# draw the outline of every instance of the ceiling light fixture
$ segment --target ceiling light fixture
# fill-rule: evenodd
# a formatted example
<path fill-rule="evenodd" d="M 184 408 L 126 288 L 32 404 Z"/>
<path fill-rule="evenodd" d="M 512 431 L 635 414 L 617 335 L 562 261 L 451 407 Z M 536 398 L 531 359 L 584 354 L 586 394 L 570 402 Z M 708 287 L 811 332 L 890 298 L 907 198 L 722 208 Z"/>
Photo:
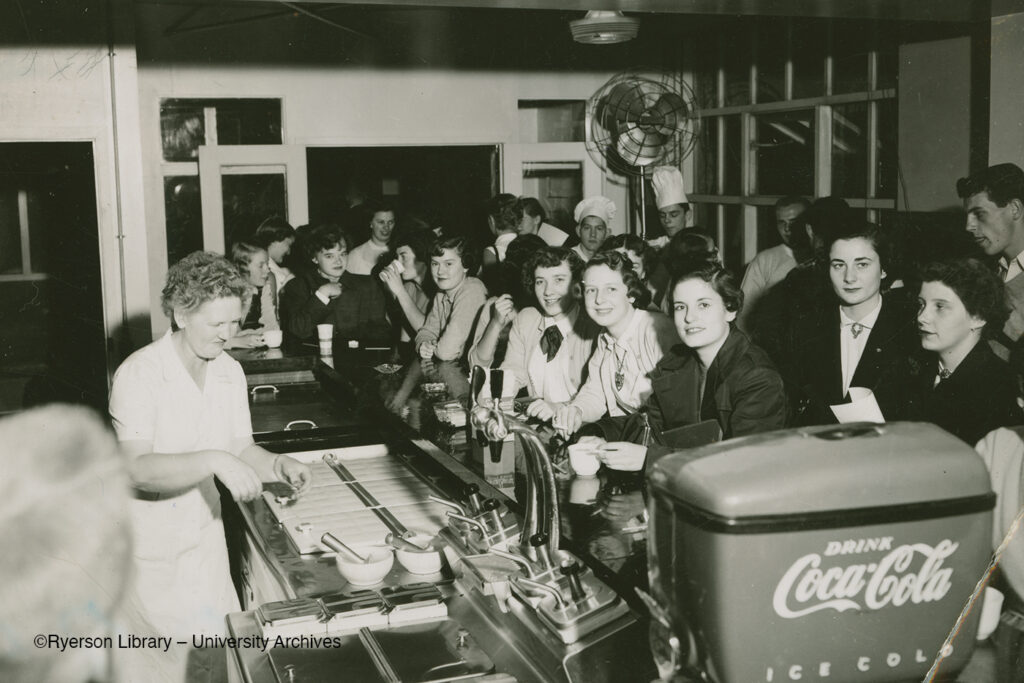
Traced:
<path fill-rule="evenodd" d="M 583 19 L 570 21 L 570 28 L 574 41 L 586 44 L 608 44 L 625 42 L 637 37 L 639 26 L 639 20 L 633 18 L 625 17 L 620 11 L 588 11 Z"/>

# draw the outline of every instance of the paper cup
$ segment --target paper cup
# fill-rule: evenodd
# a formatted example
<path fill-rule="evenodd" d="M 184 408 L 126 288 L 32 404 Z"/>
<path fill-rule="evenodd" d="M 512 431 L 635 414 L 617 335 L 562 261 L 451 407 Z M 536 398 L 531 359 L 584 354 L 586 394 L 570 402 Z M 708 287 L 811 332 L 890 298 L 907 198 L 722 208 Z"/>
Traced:
<path fill-rule="evenodd" d="M 591 445 L 587 444 L 575 444 L 568 447 L 569 458 L 571 466 L 577 476 L 586 477 L 591 477 L 595 475 L 599 469 L 600 463 Z"/>
<path fill-rule="evenodd" d="M 270 348 L 278 348 L 281 344 L 283 340 L 283 332 L 280 330 L 268 330 L 263 333 L 264 343 Z"/>
<path fill-rule="evenodd" d="M 998 590 L 990 587 L 986 587 L 983 596 L 977 636 L 977 640 L 985 640 L 993 634 L 998 626 L 1003 602 L 1005 596 Z"/>
<path fill-rule="evenodd" d="M 587 505 L 595 503 L 601 484 L 599 478 L 591 476 L 589 477 L 577 477 L 570 482 L 569 502 L 573 504 Z"/>
<path fill-rule="evenodd" d="M 324 324 L 318 324 L 317 329 L 318 339 L 322 341 L 331 341 L 333 338 L 333 324 L 329 323 Z"/>

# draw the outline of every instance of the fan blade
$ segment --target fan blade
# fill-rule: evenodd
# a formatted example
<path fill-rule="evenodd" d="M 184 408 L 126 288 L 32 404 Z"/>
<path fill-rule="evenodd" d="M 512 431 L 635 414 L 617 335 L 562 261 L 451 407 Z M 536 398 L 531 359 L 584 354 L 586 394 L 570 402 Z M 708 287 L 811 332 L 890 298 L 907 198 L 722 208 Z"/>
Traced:
<path fill-rule="evenodd" d="M 618 136 L 616 143 L 616 150 L 623 159 L 634 166 L 645 166 L 653 163 L 662 157 L 667 137 L 658 133 L 645 131 L 642 127 L 634 124 L 627 124 L 627 130 Z"/>
<path fill-rule="evenodd" d="M 685 102 L 679 95 L 670 92 L 660 96 L 650 111 L 652 121 L 657 122 L 651 124 L 658 132 L 664 135 L 672 135 L 680 128 L 682 120 L 688 118 L 689 112 Z"/>
<path fill-rule="evenodd" d="M 617 84 L 611 88 L 606 99 L 609 114 L 620 124 L 638 120 L 642 116 L 645 109 L 645 92 L 641 83 L 634 81 L 628 81 Z"/>

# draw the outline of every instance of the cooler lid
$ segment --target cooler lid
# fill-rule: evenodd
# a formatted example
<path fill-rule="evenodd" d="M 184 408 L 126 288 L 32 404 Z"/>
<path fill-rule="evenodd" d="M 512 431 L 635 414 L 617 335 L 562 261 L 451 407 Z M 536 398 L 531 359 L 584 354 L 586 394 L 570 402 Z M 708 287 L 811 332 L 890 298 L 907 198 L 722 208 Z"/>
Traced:
<path fill-rule="evenodd" d="M 654 495 L 671 498 L 696 512 L 708 514 L 720 521 L 791 516 L 974 499 L 991 502 L 989 476 L 981 458 L 965 443 L 932 424 L 895 422 L 883 424 L 858 423 L 783 430 L 739 438 L 665 456 L 654 463 L 648 478 Z"/>

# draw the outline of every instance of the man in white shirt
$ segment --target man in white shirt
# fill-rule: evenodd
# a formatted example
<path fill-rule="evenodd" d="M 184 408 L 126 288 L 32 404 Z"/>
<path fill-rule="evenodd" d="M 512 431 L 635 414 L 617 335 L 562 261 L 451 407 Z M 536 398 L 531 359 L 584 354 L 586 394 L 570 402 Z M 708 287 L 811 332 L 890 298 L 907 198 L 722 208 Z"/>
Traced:
<path fill-rule="evenodd" d="M 382 202 L 372 206 L 370 213 L 371 217 L 369 225 L 370 233 L 370 238 L 349 252 L 348 259 L 347 272 L 357 275 L 370 275 L 382 255 L 389 251 L 389 243 L 395 228 L 395 212 L 391 206 Z"/>
<path fill-rule="evenodd" d="M 798 219 L 810 205 L 806 199 L 798 196 L 787 196 L 778 200 L 775 205 L 776 228 L 783 243 L 759 252 L 747 267 L 741 286 L 744 296 L 744 305 L 737 322 L 742 329 L 746 329 L 745 322 L 756 306 L 758 299 L 772 287 L 783 279 L 797 264 L 791 245 L 791 239 L 793 231 L 800 228 Z"/>
<path fill-rule="evenodd" d="M 681 171 L 677 168 L 669 166 L 660 166 L 653 169 L 651 181 L 658 209 L 660 223 L 665 232 L 665 236 L 651 241 L 653 247 L 660 248 L 672 237 L 686 228 L 690 213 L 690 205 L 684 189 L 684 183 Z"/>
<path fill-rule="evenodd" d="M 569 237 L 567 233 L 546 222 L 546 216 L 542 204 L 534 197 L 521 197 L 516 200 L 515 209 L 520 217 L 520 222 L 518 228 L 518 235 L 536 234 L 550 246 L 558 247 L 563 245 Z"/>
<path fill-rule="evenodd" d="M 1009 359 L 1009 350 L 1024 334 L 1024 239 L 1024 171 L 1015 164 L 1004 162 L 957 181 L 957 194 L 963 201 L 966 214 L 966 228 L 983 251 L 990 256 L 999 256 L 1000 272 L 1004 280 L 1006 297 L 1010 308 L 1010 315 L 1003 329 L 1003 334 L 990 341 L 994 352 L 1005 360 Z"/>

